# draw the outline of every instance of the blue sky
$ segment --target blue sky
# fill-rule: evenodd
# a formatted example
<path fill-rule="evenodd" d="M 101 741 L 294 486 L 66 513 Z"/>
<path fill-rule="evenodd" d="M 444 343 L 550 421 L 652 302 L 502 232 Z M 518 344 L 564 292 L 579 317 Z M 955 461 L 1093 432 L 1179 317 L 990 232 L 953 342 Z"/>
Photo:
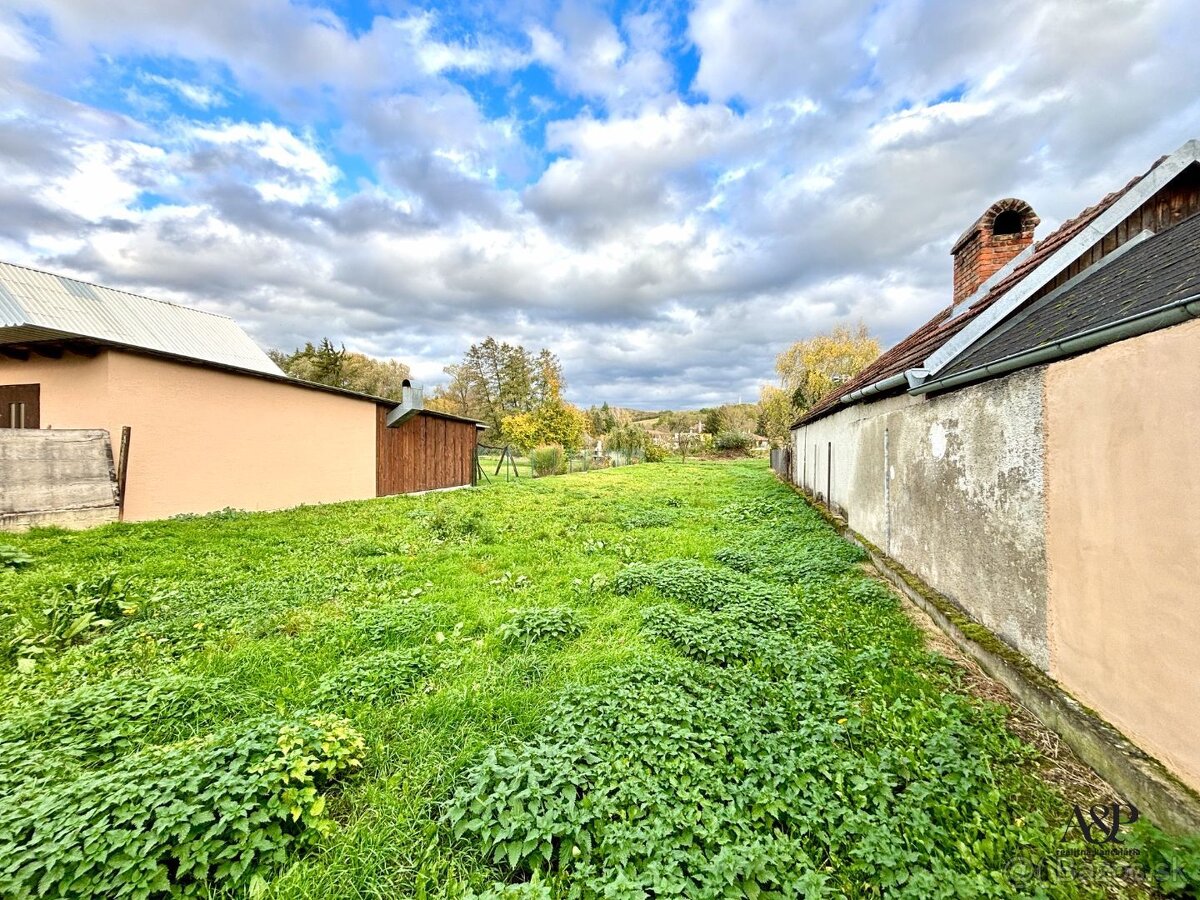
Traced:
<path fill-rule="evenodd" d="M 564 360 L 572 400 L 658 408 L 750 399 L 773 377 L 773 357 L 791 341 L 860 319 L 890 344 L 948 302 L 951 242 L 992 200 L 1015 194 L 1035 206 L 1045 232 L 1200 132 L 1200 74 L 1193 64 L 1200 28 L 1187 0 L 999 0 L 987 4 L 918 0 L 800 4 L 778 0 L 698 0 L 692 3 L 294 3 L 287 0 L 12 0 L 0 13 L 0 201 L 0 258 L 232 314 L 265 346 L 287 347 L 327 335 L 355 350 L 402 359 L 428 384 L 484 335 L 555 349 Z"/>

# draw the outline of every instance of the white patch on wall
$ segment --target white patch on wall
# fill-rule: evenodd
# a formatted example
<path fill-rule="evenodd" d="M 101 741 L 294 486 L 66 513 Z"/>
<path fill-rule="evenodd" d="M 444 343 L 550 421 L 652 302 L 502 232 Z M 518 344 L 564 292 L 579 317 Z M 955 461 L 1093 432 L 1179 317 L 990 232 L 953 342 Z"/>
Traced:
<path fill-rule="evenodd" d="M 947 433 L 945 427 L 939 422 L 934 422 L 930 427 L 929 436 L 932 456 L 936 459 L 942 459 L 945 455 L 947 448 Z"/>

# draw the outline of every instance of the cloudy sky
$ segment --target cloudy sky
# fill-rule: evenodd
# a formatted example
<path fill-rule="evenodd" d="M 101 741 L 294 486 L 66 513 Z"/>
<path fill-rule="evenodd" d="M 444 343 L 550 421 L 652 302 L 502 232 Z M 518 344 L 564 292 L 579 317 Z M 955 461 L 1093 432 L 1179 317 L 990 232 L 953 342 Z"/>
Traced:
<path fill-rule="evenodd" d="M 1200 20 L 1192 0 L 842 0 L 699 0 L 693 4 L 475 0 L 433 5 L 335 0 L 328 5 L 272 0 L 0 0 L 0 258 L 231 314 L 265 346 L 288 347 L 326 334 L 355 350 L 403 359 L 429 384 L 474 341 L 489 334 L 561 354 L 574 400 L 656 408 L 753 399 L 790 341 L 860 319 L 889 344 L 949 301 L 950 243 L 992 200 L 1013 194 L 1031 202 L 1048 230 L 1200 132 Z"/>

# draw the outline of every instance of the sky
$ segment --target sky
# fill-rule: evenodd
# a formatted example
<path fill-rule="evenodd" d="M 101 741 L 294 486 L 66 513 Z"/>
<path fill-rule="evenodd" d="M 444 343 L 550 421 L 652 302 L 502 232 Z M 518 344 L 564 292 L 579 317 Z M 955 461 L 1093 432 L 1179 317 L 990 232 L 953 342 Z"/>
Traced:
<path fill-rule="evenodd" d="M 355 351 L 401 359 L 428 386 L 484 336 L 555 350 L 564 362 L 570 400 L 654 409 L 754 400 L 786 345 L 842 324 L 864 323 L 887 346 L 949 303 L 952 241 L 994 200 L 1025 198 L 1041 216 L 1040 236 L 1200 132 L 1200 19 L 1191 0 L 843 0 L 697 0 L 693 3 L 466 0 L 448 3 L 250 0 L 0 0 L 0 258 L 231 315 L 265 347 L 288 348 L 327 336 Z"/>

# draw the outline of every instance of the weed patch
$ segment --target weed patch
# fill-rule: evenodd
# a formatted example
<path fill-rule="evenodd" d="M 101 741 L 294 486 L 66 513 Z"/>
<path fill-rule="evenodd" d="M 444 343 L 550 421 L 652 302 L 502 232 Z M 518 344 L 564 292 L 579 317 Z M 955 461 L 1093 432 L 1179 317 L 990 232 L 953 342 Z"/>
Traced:
<path fill-rule="evenodd" d="M 889 592 L 860 569 L 861 555 L 756 461 L 642 466 L 482 486 L 479 490 L 252 514 L 235 512 L 71 533 L 45 528 L 4 539 L 36 563 L 0 569 L 0 896 L 93 897 L 201 896 L 498 898 L 839 896 L 1088 897 L 1128 883 L 1101 857 L 1056 875 L 1063 802 L 1031 774 L 1030 752 L 1004 728 L 1004 709 L 962 695 L 948 666 L 933 659 Z M 1186 870 L 1188 846 L 1146 835 L 1142 856 L 1168 874 Z M 44 651 L 24 653 L 17 636 L 32 637 Z"/>
<path fill-rule="evenodd" d="M 142 897 L 171 893 L 196 894 L 207 886 L 235 886 L 248 882 L 256 867 L 284 861 L 292 848 L 311 841 L 324 827 L 325 788 L 339 776 L 360 766 L 364 741 L 345 721 L 318 718 L 295 721 L 266 720 L 240 733 L 224 732 L 216 736 L 133 752 L 108 765 L 65 780 L 54 768 L 19 785 L 0 812 L 0 892 L 12 896 L 82 897 Z"/>
<path fill-rule="evenodd" d="M 510 645 L 528 645 L 538 642 L 549 642 L 569 640 L 578 636 L 583 630 L 579 617 L 572 609 L 565 607 L 550 607 L 548 608 L 533 608 L 517 611 L 510 619 L 499 627 L 498 632 L 503 642 Z"/>
<path fill-rule="evenodd" d="M 383 704 L 400 702 L 415 683 L 430 672 L 432 667 L 427 653 L 418 649 L 397 649 L 383 651 L 352 659 L 322 679 L 316 692 L 315 699 L 319 705 L 335 705 L 339 702 Z"/>

